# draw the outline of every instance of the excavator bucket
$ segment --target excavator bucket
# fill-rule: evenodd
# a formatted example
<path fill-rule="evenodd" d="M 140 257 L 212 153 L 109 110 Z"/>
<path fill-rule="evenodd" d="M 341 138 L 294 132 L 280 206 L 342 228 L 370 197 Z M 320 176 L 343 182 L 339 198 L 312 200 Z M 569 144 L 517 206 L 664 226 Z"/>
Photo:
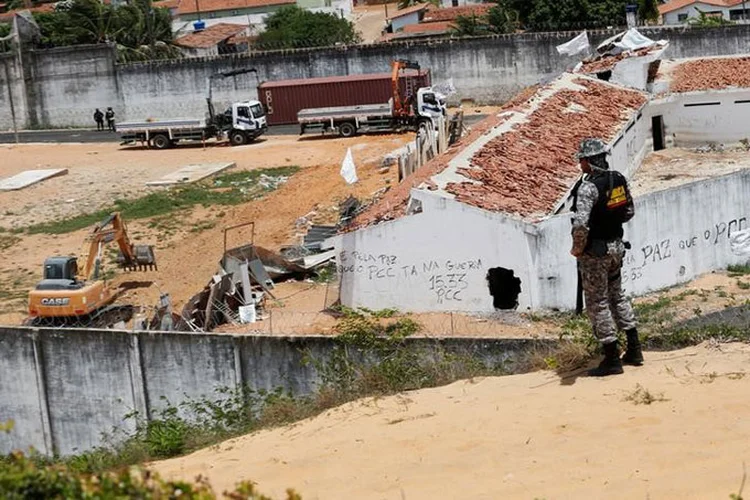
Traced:
<path fill-rule="evenodd" d="M 132 271 L 158 270 L 153 245 L 139 244 L 132 247 L 134 257 L 129 259 L 120 254 L 118 260 L 119 263 L 122 268 Z"/>

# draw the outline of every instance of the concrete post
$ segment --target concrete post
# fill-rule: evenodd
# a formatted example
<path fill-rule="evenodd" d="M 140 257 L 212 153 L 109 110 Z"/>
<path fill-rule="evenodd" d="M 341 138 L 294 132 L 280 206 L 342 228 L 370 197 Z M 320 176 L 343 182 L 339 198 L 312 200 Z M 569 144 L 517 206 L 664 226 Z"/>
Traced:
<path fill-rule="evenodd" d="M 52 455 L 56 453 L 56 449 L 50 420 L 49 407 L 46 388 L 46 378 L 45 361 L 39 337 L 41 332 L 35 328 L 32 333 L 32 339 L 37 390 L 39 397 L 39 406 L 44 442 L 44 454 L 48 455 Z"/>
<path fill-rule="evenodd" d="M 140 346 L 140 333 L 130 333 L 129 354 L 128 358 L 132 396 L 134 409 L 140 417 L 150 421 L 150 409 L 148 403 L 147 392 L 143 369 Z"/>

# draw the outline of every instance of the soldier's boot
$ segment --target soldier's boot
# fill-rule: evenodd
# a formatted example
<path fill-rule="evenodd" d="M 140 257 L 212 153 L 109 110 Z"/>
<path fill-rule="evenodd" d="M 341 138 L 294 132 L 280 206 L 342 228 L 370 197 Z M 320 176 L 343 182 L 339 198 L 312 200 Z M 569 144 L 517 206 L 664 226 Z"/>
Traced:
<path fill-rule="evenodd" d="M 627 339 L 627 345 L 625 353 L 621 360 L 623 364 L 638 366 L 642 365 L 644 360 L 642 353 L 641 346 L 636 328 L 634 328 L 626 331 Z"/>
<path fill-rule="evenodd" d="M 605 356 L 597 368 L 594 368 L 588 371 L 589 376 L 600 377 L 618 374 L 622 374 L 624 372 L 622 363 L 620 359 L 620 354 L 616 341 L 603 345 L 603 348 Z"/>

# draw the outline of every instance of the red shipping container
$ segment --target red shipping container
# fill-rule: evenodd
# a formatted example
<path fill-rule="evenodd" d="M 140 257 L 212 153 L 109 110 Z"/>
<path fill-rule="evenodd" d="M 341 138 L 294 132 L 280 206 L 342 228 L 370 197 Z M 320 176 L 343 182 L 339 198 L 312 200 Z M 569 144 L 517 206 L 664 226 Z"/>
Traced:
<path fill-rule="evenodd" d="M 330 77 L 264 82 L 258 86 L 258 100 L 266 107 L 268 125 L 297 124 L 297 113 L 302 109 L 339 106 L 349 106 L 387 103 L 392 96 L 390 73 L 377 73 Z M 400 73 L 400 88 L 403 95 L 431 85 L 430 70 L 407 70 Z"/>

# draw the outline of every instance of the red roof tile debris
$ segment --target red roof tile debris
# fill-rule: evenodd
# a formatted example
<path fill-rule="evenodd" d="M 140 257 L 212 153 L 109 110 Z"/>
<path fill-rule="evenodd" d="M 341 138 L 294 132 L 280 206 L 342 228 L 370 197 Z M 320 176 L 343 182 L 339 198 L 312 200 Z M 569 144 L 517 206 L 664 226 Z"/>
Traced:
<path fill-rule="evenodd" d="M 721 89 L 737 87 L 750 87 L 750 57 L 741 57 L 739 58 L 728 58 L 702 59 L 684 62 L 675 68 L 670 85 L 670 91 L 679 93 L 712 89 Z"/>
<path fill-rule="evenodd" d="M 193 48 L 207 48 L 212 47 L 248 29 L 245 25 L 225 23 L 219 23 L 208 27 L 204 30 L 186 35 L 175 40 L 175 44 L 182 47 Z"/>
<path fill-rule="evenodd" d="M 178 14 L 190 14 L 199 12 L 204 13 L 229 10 L 237 10 L 270 6 L 296 4 L 296 0 L 184 0 L 179 3 Z"/>
<path fill-rule="evenodd" d="M 472 127 L 470 133 L 453 145 L 443 154 L 435 158 L 409 176 L 396 186 L 390 189 L 381 199 L 359 215 L 345 231 L 350 231 L 378 223 L 398 218 L 405 215 L 412 188 L 416 188 L 424 184 L 429 186 L 435 184 L 430 180 L 433 176 L 440 173 L 447 168 L 449 162 L 456 156 L 468 145 L 478 139 L 487 132 L 507 119 L 507 117 L 498 118 L 497 114 L 488 117 Z M 539 87 L 535 85 L 523 90 L 504 105 L 500 113 L 509 111 L 518 110 L 538 91 Z"/>
<path fill-rule="evenodd" d="M 0 22 L 8 22 L 12 21 L 15 15 L 25 10 L 27 10 L 33 13 L 47 13 L 55 11 L 55 3 L 45 3 L 28 9 L 24 8 L 15 9 L 4 13 L 0 14 Z"/>
<path fill-rule="evenodd" d="M 419 3 L 413 6 L 398 10 L 389 15 L 387 19 L 389 21 L 406 15 L 425 10 L 430 5 L 426 3 Z"/>
<path fill-rule="evenodd" d="M 456 19 L 461 16 L 470 16 L 474 15 L 478 16 L 482 16 L 487 14 L 494 4 L 474 4 L 476 5 L 471 5 L 456 7 L 430 9 L 426 12 L 423 20 L 426 22 L 445 21 L 451 21 Z"/>
<path fill-rule="evenodd" d="M 471 168 L 460 168 L 457 172 L 470 180 L 459 183 L 449 183 L 446 188 L 458 201 L 490 211 L 518 214 L 523 217 L 539 214 L 549 214 L 580 174 L 575 154 L 582 139 L 593 136 L 611 140 L 626 122 L 628 118 L 647 101 L 643 93 L 586 78 L 577 78 L 572 81 L 583 90 L 564 89 L 558 90 L 539 104 L 527 117 L 527 121 L 518 124 L 488 142 L 471 159 Z M 390 191 L 378 202 L 356 219 L 353 229 L 404 216 L 411 189 L 426 183 L 447 168 L 449 162 L 467 146 L 506 119 L 495 115 L 475 126 L 471 133 L 446 153 L 434 159 Z M 531 109 L 529 99 L 538 96 L 537 88 L 518 96 L 504 106 L 503 111 L 527 111 Z"/>
<path fill-rule="evenodd" d="M 711 5 L 719 7 L 730 7 L 742 3 L 742 0 L 673 0 L 664 4 L 663 4 L 658 7 L 660 14 L 665 14 L 696 3 Z"/>
<path fill-rule="evenodd" d="M 577 72 L 582 73 L 596 73 L 611 70 L 615 66 L 617 62 L 633 57 L 639 57 L 644 56 L 653 51 L 661 49 L 661 46 L 655 46 L 621 53 L 613 56 L 609 55 L 593 61 L 584 62 Z"/>

